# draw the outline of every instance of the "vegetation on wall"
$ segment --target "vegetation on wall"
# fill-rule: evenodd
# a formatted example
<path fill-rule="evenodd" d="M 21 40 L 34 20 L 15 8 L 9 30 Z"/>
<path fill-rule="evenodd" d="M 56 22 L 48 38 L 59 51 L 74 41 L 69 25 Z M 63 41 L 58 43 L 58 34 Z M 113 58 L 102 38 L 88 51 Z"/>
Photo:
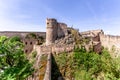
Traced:
<path fill-rule="evenodd" d="M 71 29 L 70 31 L 72 35 L 75 40 L 76 45 L 77 44 L 81 44 L 82 43 L 81 39 L 82 41 L 81 36 L 78 31 L 79 30 Z"/>
<path fill-rule="evenodd" d="M 44 43 L 45 42 L 45 38 L 42 36 L 37 35 L 34 33 L 31 33 L 27 34 L 25 38 L 28 39 L 34 39 L 38 40 L 38 45 L 40 45 Z"/>
<path fill-rule="evenodd" d="M 44 78 L 47 65 L 47 54 L 46 56 L 45 54 L 41 56 L 40 64 L 39 73 L 40 73 L 39 76 L 39 80 L 43 80 Z"/>
<path fill-rule="evenodd" d="M 71 79 L 80 80 L 119 80 L 120 78 L 120 62 L 119 64 L 120 59 L 118 58 L 114 59 L 110 56 L 108 51 L 105 48 L 102 52 L 102 54 L 98 54 L 92 51 L 88 52 L 83 48 L 79 49 L 78 47 L 73 53 L 63 53 L 58 55 L 54 55 L 54 60 L 52 68 L 53 68 L 52 76 L 52 80 L 57 80 L 60 76 L 64 78 L 66 80 L 66 79 L 73 80 Z M 55 61 L 57 66 L 56 68 L 55 63 Z M 58 73 L 59 71 L 59 75 Z"/>
<path fill-rule="evenodd" d="M 32 33 L 28 33 L 30 34 L 27 34 L 25 38 L 30 39 L 31 38 L 36 39 L 37 38 L 36 34 Z"/>
<path fill-rule="evenodd" d="M 26 57 L 24 52 L 23 49 L 24 46 L 23 46 L 22 42 L 21 42 L 19 37 L 16 37 L 8 38 L 4 36 L 1 36 L 0 39 L 0 80 L 23 80 L 29 76 L 34 70 L 32 67 L 33 66 Z"/>

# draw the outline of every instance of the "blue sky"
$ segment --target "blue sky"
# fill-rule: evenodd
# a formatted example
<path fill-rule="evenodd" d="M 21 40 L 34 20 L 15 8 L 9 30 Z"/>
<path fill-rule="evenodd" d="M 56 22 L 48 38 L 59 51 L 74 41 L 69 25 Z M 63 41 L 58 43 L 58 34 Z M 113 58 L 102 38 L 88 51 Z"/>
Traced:
<path fill-rule="evenodd" d="M 55 18 L 60 22 L 65 22 L 68 26 L 72 26 L 80 31 L 84 31 L 96 29 L 102 29 L 104 30 L 106 34 L 120 35 L 120 0 L 0 0 L 0 31 L 46 31 L 46 27 L 45 22 L 46 18 Z"/>

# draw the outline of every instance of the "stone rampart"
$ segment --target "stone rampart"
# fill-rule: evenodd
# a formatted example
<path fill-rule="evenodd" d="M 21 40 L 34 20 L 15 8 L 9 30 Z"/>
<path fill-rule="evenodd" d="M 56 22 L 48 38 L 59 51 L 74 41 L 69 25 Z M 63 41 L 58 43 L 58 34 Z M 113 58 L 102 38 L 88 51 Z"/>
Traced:
<path fill-rule="evenodd" d="M 33 38 L 29 39 L 22 39 L 22 41 L 24 44 L 24 52 L 29 54 L 30 53 L 31 53 L 33 49 L 33 45 L 34 45 L 38 43 L 38 40 L 36 39 L 31 39 Z"/>
<path fill-rule="evenodd" d="M 65 23 L 61 23 L 57 22 L 57 20 L 53 18 L 48 18 L 46 21 L 46 30 L 47 28 L 46 33 L 46 45 L 50 45 L 56 41 L 54 40 L 58 40 L 56 39 L 66 36 L 68 32 L 67 31 L 67 25 Z"/>
<path fill-rule="evenodd" d="M 70 45 L 56 45 L 52 47 L 52 52 L 58 54 L 64 52 L 70 52 L 74 50 L 74 45 L 72 44 L 68 44 Z"/>
<path fill-rule="evenodd" d="M 94 37 L 100 34 L 104 34 L 103 30 L 92 30 L 88 31 L 82 32 L 80 34 L 84 37 Z"/>
<path fill-rule="evenodd" d="M 52 62 L 51 64 L 52 58 L 51 57 L 51 53 L 49 53 L 48 56 L 47 61 L 47 65 L 45 73 L 44 80 L 51 80 L 51 68 Z"/>
<path fill-rule="evenodd" d="M 74 45 L 72 44 L 68 44 L 70 45 L 56 45 L 46 46 L 34 45 L 34 48 L 32 48 L 36 51 L 37 51 L 38 54 L 50 54 L 48 53 L 58 54 L 64 52 L 70 52 L 74 50 Z"/>
<path fill-rule="evenodd" d="M 120 36 L 107 35 L 100 35 L 100 40 L 102 44 L 102 46 L 103 46 L 109 49 L 109 50 L 114 46 L 118 48 L 120 48 Z"/>
<path fill-rule="evenodd" d="M 27 53 L 31 53 L 31 52 L 33 49 L 33 45 L 37 44 L 38 43 L 38 39 L 31 38 L 27 38 L 28 35 L 32 33 L 36 35 L 37 36 L 42 36 L 44 39 L 46 37 L 46 33 L 44 32 L 22 32 L 8 31 L 2 31 L 4 32 L 0 32 L 0 36 L 5 36 L 9 37 L 18 36 L 22 39 L 21 40 L 24 44 L 24 52 Z"/>
<path fill-rule="evenodd" d="M 97 53 L 101 53 L 102 49 L 101 46 L 101 42 L 98 42 L 97 44 L 93 46 L 94 51 Z"/>
<path fill-rule="evenodd" d="M 52 62 L 51 64 L 52 58 L 51 57 L 51 53 L 54 54 L 56 53 L 57 54 L 64 52 L 70 52 L 74 50 L 74 45 L 73 44 L 65 45 L 58 45 L 54 44 L 56 45 L 51 45 L 45 46 L 47 45 L 40 45 L 42 46 L 38 45 L 34 45 L 34 48 L 33 48 L 37 53 L 37 55 L 48 54 L 47 63 L 46 69 L 44 77 L 44 80 L 51 80 L 51 68 Z"/>

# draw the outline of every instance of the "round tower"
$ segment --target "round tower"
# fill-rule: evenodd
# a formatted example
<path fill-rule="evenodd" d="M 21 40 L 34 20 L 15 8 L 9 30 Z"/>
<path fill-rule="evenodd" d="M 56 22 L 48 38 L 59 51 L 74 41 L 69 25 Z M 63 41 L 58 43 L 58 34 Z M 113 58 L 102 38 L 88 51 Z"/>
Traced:
<path fill-rule="evenodd" d="M 47 17 L 46 24 L 46 45 L 50 45 L 50 44 L 54 43 L 55 39 L 56 41 L 57 35 L 57 20 L 52 18 L 48 19 Z"/>

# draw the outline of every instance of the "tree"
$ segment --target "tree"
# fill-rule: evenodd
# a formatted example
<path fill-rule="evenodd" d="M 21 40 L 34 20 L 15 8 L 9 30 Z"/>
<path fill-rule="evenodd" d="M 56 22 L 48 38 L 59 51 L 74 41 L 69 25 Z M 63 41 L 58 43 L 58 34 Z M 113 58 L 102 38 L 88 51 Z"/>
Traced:
<path fill-rule="evenodd" d="M 23 80 L 31 74 L 34 70 L 32 67 L 32 63 L 30 63 L 28 59 L 26 57 L 23 49 L 24 47 L 23 43 L 21 42 L 19 37 L 16 37 L 8 38 L 4 36 L 1 36 L 0 39 L 0 80 Z"/>
<path fill-rule="evenodd" d="M 38 36 L 34 33 L 30 33 L 28 34 L 27 34 L 25 38 L 30 39 L 31 38 L 36 39 L 37 37 Z"/>

